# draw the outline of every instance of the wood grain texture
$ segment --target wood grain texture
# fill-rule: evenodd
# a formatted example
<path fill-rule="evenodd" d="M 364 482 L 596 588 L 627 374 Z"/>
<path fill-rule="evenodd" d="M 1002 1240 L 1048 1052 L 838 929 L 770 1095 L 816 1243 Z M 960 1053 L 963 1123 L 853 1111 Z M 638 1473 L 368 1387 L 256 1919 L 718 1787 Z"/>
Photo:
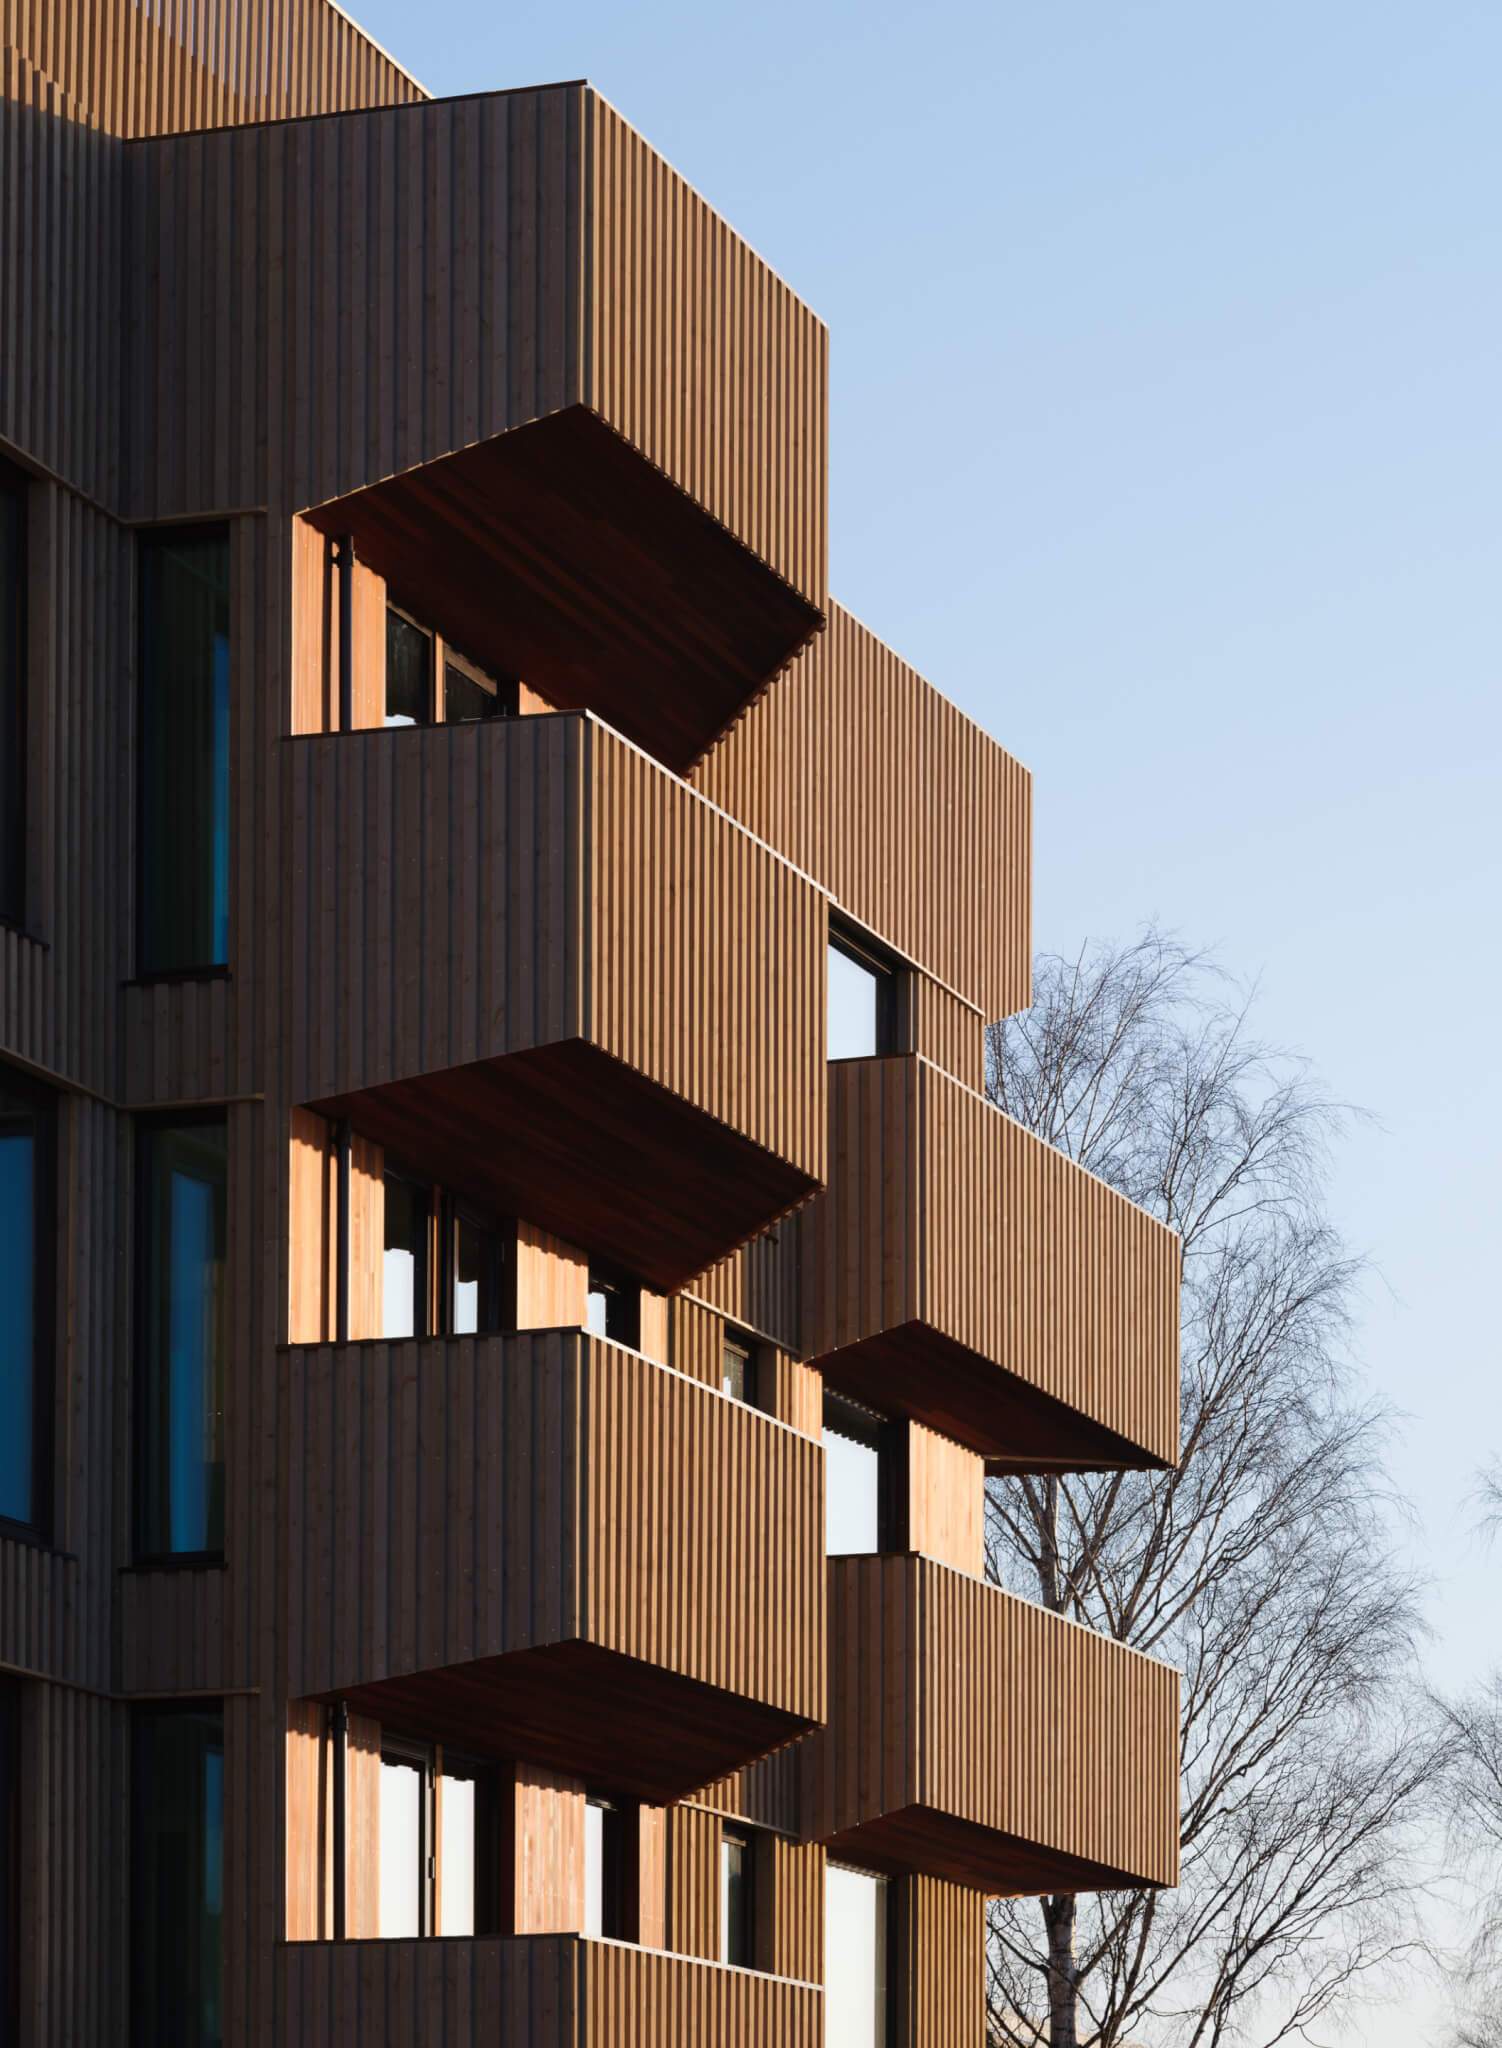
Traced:
<path fill-rule="evenodd" d="M 985 1467 L 981 1456 L 918 1424 L 907 1428 L 908 1526 L 907 1547 L 968 1574 L 983 1576 L 985 1568 Z"/>
<path fill-rule="evenodd" d="M 980 2048 L 986 2037 L 985 1894 L 921 1874 L 897 1882 L 894 1971 L 898 2038 L 903 2048 Z"/>
<path fill-rule="evenodd" d="M 984 1453 L 994 1470 L 1169 1464 L 1178 1456 L 1178 1244 L 1175 1234 L 926 1060 L 898 1058 L 834 1063 L 830 1070 L 830 1182 L 796 1218 L 805 1314 L 804 1347 L 831 1383 L 881 1409 L 910 1416 Z"/>
<path fill-rule="evenodd" d="M 692 782 L 826 887 L 845 914 L 978 1008 L 983 1021 L 1024 1010 L 1030 1002 L 1031 777 L 1011 756 L 848 613 L 834 604 L 825 630 L 693 771 Z"/>
<path fill-rule="evenodd" d="M 917 1871 L 994 1893 L 1024 1893 L 1178 1881 L 1178 1674 L 1167 1666 L 930 1559 L 908 1555 L 830 1560 L 830 1715 L 828 1728 L 803 1745 L 805 1834 L 840 1854 L 890 1869 Z"/>

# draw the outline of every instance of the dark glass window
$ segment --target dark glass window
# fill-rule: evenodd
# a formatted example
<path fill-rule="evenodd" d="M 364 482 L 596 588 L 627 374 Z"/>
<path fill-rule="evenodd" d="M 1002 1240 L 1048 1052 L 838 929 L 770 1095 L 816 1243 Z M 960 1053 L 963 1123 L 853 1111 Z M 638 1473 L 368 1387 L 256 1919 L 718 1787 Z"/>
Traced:
<path fill-rule="evenodd" d="M 585 1810 L 585 1887 L 584 1934 L 598 1938 L 624 1939 L 626 1926 L 625 1867 L 625 1814 L 614 1801 L 593 1793 L 587 1798 Z"/>
<path fill-rule="evenodd" d="M 757 1349 L 751 1337 L 727 1330 L 722 1343 L 721 1390 L 753 1407 L 760 1404 L 760 1394 Z"/>
<path fill-rule="evenodd" d="M 385 726 L 429 725 L 433 718 L 433 635 L 394 606 L 387 607 Z"/>
<path fill-rule="evenodd" d="M 825 1393 L 823 1407 L 823 1437 L 826 1490 L 826 1550 L 829 1555 L 868 1553 L 881 1549 L 883 1418 L 832 1393 Z"/>
<path fill-rule="evenodd" d="M 51 1377 L 47 1369 L 51 1313 L 52 1207 L 51 1188 L 53 1113 L 50 1096 L 29 1080 L 0 1067 L 0 1519 L 38 1529 L 45 1518 L 45 1471 L 49 1449 L 48 1416 Z"/>
<path fill-rule="evenodd" d="M 181 1124 L 142 1124 L 139 1226 L 141 1337 L 137 1416 L 139 1452 L 139 1545 L 145 1557 L 222 1553 L 224 1525 L 224 1372 L 227 1332 L 225 1277 L 227 1226 L 227 1157 L 225 1120 L 220 1116 Z"/>
<path fill-rule="evenodd" d="M 143 536 L 140 545 L 139 971 L 144 974 L 202 971 L 224 966 L 228 960 L 230 645 L 229 610 L 229 542 L 226 528 L 204 528 Z"/>
<path fill-rule="evenodd" d="M 224 1761 L 222 1712 L 217 1709 L 137 1709 L 134 1726 L 132 1938 L 133 2039 L 138 2048 L 218 2048 L 223 2039 L 221 1990 L 222 1968 Z"/>
<path fill-rule="evenodd" d="M 431 1335 L 428 1258 L 433 1196 L 432 1187 L 389 1167 L 384 1175 L 384 1246 L 382 1280 L 382 1336 L 391 1338 Z"/>
<path fill-rule="evenodd" d="M 516 685 L 498 680 L 452 649 L 445 649 L 444 702 L 443 715 L 446 723 L 467 722 L 516 714 Z"/>
<path fill-rule="evenodd" d="M 0 2040 L 11 2041 L 20 2039 L 20 1945 L 21 1941 L 20 1798 L 22 1767 L 20 1748 L 20 1684 L 13 1679 L 0 1678 Z"/>
<path fill-rule="evenodd" d="M 615 1272 L 592 1264 L 588 1275 L 587 1328 L 591 1333 L 634 1348 L 639 1347 L 640 1327 L 640 1286 Z"/>
<path fill-rule="evenodd" d="M 25 917 L 26 720 L 26 484 L 19 474 L 0 462 L 0 916 L 20 923 Z"/>
<path fill-rule="evenodd" d="M 722 1832 L 720 1858 L 720 1916 L 721 1928 L 720 1961 L 744 1968 L 754 1968 L 754 1910 L 753 1843 L 748 1833 L 726 1826 Z"/>
<path fill-rule="evenodd" d="M 502 1249 L 499 1234 L 481 1218 L 459 1204 L 452 1204 L 448 1218 L 447 1262 L 449 1278 L 447 1312 L 449 1333 L 457 1335 L 493 1332 L 502 1327 L 501 1296 Z"/>
<path fill-rule="evenodd" d="M 828 1058 L 832 1060 L 881 1056 L 896 1050 L 897 975 L 892 965 L 843 929 L 832 929 L 828 959 Z"/>

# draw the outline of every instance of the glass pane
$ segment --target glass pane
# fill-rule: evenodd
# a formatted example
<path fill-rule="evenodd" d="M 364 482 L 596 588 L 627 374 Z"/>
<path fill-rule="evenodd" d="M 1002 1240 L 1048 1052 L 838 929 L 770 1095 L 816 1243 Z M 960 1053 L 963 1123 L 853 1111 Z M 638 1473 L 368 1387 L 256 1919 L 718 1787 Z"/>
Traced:
<path fill-rule="evenodd" d="M 495 684 L 482 681 L 475 675 L 449 661 L 445 666 L 444 716 L 446 722 L 470 722 L 496 716 L 502 708 Z"/>
<path fill-rule="evenodd" d="M 827 1395 L 824 1406 L 823 1444 L 825 1453 L 826 1514 L 826 1552 L 833 1555 L 876 1552 L 880 1546 L 880 1421 L 854 1405 Z"/>
<path fill-rule="evenodd" d="M 7 474 L 0 473 L 0 914 L 20 921 L 24 915 L 25 753 L 24 524 L 25 486 Z"/>
<path fill-rule="evenodd" d="M 751 1966 L 749 1931 L 750 1924 L 749 1863 L 748 1846 L 739 1838 L 726 1834 L 721 1841 L 721 1889 L 720 1910 L 721 1932 L 721 1961 L 744 1968 Z"/>
<path fill-rule="evenodd" d="M 440 1785 L 439 1905 L 437 1932 L 441 1935 L 473 1936 L 475 1929 L 475 1882 L 477 1847 L 477 1788 L 475 1779 L 443 1775 Z"/>
<path fill-rule="evenodd" d="M 879 1050 L 879 1011 L 884 977 L 833 945 L 829 948 L 828 998 L 829 1012 L 827 1057 L 832 1060 L 875 1056 Z"/>
<path fill-rule="evenodd" d="M 604 1932 L 605 1890 L 605 1809 L 590 1801 L 585 1808 L 584 1846 L 585 1852 L 584 1935 L 599 1939 Z"/>
<path fill-rule="evenodd" d="M 432 636 L 394 609 L 387 609 L 387 661 L 385 723 L 387 727 L 430 723 L 432 716 Z"/>
<path fill-rule="evenodd" d="M 741 1347 L 727 1342 L 723 1347 L 722 1358 L 722 1391 L 743 1402 L 747 1399 L 747 1376 L 748 1358 L 746 1352 Z"/>
<path fill-rule="evenodd" d="M 427 1247 L 431 1197 L 428 1189 L 400 1175 L 387 1173 L 384 1184 L 384 1226 L 382 1336 L 396 1338 L 427 1334 Z"/>
<path fill-rule="evenodd" d="M 495 1233 L 462 1213 L 455 1213 L 453 1229 L 453 1265 L 450 1328 L 454 1335 L 491 1331 L 498 1327 L 497 1279 L 499 1244 Z"/>
<path fill-rule="evenodd" d="M 141 1542 L 147 1555 L 221 1551 L 223 1542 L 223 1411 L 225 1339 L 226 1139 L 224 1123 L 208 1122 L 175 1128 L 149 1127 L 143 1130 L 145 1212 L 142 1222 L 145 1357 L 138 1420 L 141 1436 Z"/>
<path fill-rule="evenodd" d="M 0 1305 L 0 1515 L 27 1524 L 33 1517 L 35 1334 L 35 1131 L 32 1113 L 0 1089 Z"/>
<path fill-rule="evenodd" d="M 591 1333 L 634 1348 L 639 1342 L 639 1290 L 593 1271 L 589 1274 L 586 1316 L 586 1327 Z"/>
<path fill-rule="evenodd" d="M 379 1934 L 383 1939 L 420 1936 L 423 1868 L 422 1818 L 423 1772 L 415 1760 L 381 1756 L 379 1787 Z"/>
<path fill-rule="evenodd" d="M 886 2037 L 886 1893 L 883 1879 L 830 1863 L 826 1870 L 825 1983 L 826 2048 L 884 2048 Z"/>
<path fill-rule="evenodd" d="M 223 1785 L 223 1718 L 218 1711 L 139 1710 L 135 1725 L 135 1785 L 132 1972 L 136 2038 L 159 2048 L 218 2048 L 222 2041 Z"/>
<path fill-rule="evenodd" d="M 229 848 L 229 542 L 222 528 L 142 539 L 140 561 L 140 677 L 139 968 L 143 974 L 222 967 L 228 960 Z"/>

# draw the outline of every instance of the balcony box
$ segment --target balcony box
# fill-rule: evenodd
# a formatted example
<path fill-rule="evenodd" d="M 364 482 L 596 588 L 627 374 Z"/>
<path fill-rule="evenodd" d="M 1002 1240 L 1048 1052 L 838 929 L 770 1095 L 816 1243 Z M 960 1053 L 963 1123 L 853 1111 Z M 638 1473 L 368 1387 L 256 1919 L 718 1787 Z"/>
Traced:
<path fill-rule="evenodd" d="M 428 2048 L 440 2040 L 449 2048 L 499 2048 L 512 2042 L 538 2048 L 769 2048 L 823 2048 L 823 1991 L 817 1986 L 657 1951 L 568 1933 L 509 1938 L 293 1943 L 280 1952 L 281 1991 L 288 2048 Z"/>
<path fill-rule="evenodd" d="M 1178 1882 L 1178 1675 L 1170 1667 L 958 1571 L 918 1556 L 854 1556 L 829 1561 L 830 1694 L 828 1727 L 803 1746 L 805 1833 L 836 1854 L 879 1868 L 914 1870 L 1005 1896 Z"/>
<path fill-rule="evenodd" d="M 591 716 L 560 715 L 285 740 L 286 1048 L 289 1100 L 344 1116 L 390 1152 L 499 1214 L 514 1214 L 616 1261 L 657 1289 L 674 1288 L 775 1220 L 822 1181 L 826 1149 L 824 987 L 827 910 L 823 892 L 716 808 Z"/>
<path fill-rule="evenodd" d="M 1165 1466 L 1177 1459 L 1179 1246 L 1176 1235 L 924 1058 L 901 1057 L 833 1064 L 829 1076 L 829 1186 L 800 1215 L 805 1349 L 832 1386 L 882 1411 L 918 1420 L 984 1454 L 992 1472 Z"/>
<path fill-rule="evenodd" d="M 281 1354 L 288 1694 L 346 1699 L 359 1711 L 486 1754 L 519 1755 L 658 1803 L 678 1797 L 801 1735 L 824 1717 L 825 1669 L 822 1452 L 816 1442 L 730 1397 L 620 1346 L 573 1330 L 509 1336 L 292 1348 Z"/>

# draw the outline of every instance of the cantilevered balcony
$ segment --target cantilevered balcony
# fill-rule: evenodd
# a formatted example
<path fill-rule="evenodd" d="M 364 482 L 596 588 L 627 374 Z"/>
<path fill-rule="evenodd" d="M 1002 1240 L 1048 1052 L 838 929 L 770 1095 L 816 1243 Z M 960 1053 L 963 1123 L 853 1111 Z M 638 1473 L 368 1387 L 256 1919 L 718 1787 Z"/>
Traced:
<path fill-rule="evenodd" d="M 794 868 L 618 735 L 587 715 L 561 715 L 287 739 L 284 744 L 288 1100 L 349 1117 L 369 1138 L 497 1214 L 515 1214 L 612 1259 L 660 1290 L 678 1286 L 798 1203 L 823 1180 L 826 1144 L 823 975 L 827 899 Z"/>
<path fill-rule="evenodd" d="M 290 1944 L 280 1952 L 288 2048 L 428 2048 L 439 2039 L 454 2048 L 525 2044 L 531 2048 L 742 2048 L 823 2048 L 823 1992 L 816 1986 L 621 1943 L 555 1934 L 516 1938 Z"/>
<path fill-rule="evenodd" d="M 829 1186 L 800 1214 L 805 1348 L 834 1387 L 880 1410 L 920 1421 L 983 1453 L 993 1471 L 1163 1466 L 1177 1458 L 1179 1245 L 1174 1234 L 925 1059 L 908 1057 L 834 1063 L 830 1070 Z"/>
<path fill-rule="evenodd" d="M 915 1555 L 842 1557 L 829 1562 L 830 1695 L 828 1727 L 803 1746 L 804 1830 L 835 1853 L 881 1869 L 916 1870 L 1002 1895 L 1176 1883 L 1178 1852 L 1178 1677 L 1171 1668 L 953 1569 Z"/>
<path fill-rule="evenodd" d="M 295 1697 L 346 1697 L 360 1711 L 481 1753 L 522 1756 L 656 1802 L 676 1798 L 802 1734 L 824 1717 L 825 1663 L 822 1454 L 817 1443 L 748 1406 L 620 1346 L 570 1330 L 500 1337 L 292 1348 L 282 1354 L 280 1441 L 284 1444 L 288 1692 Z"/>

